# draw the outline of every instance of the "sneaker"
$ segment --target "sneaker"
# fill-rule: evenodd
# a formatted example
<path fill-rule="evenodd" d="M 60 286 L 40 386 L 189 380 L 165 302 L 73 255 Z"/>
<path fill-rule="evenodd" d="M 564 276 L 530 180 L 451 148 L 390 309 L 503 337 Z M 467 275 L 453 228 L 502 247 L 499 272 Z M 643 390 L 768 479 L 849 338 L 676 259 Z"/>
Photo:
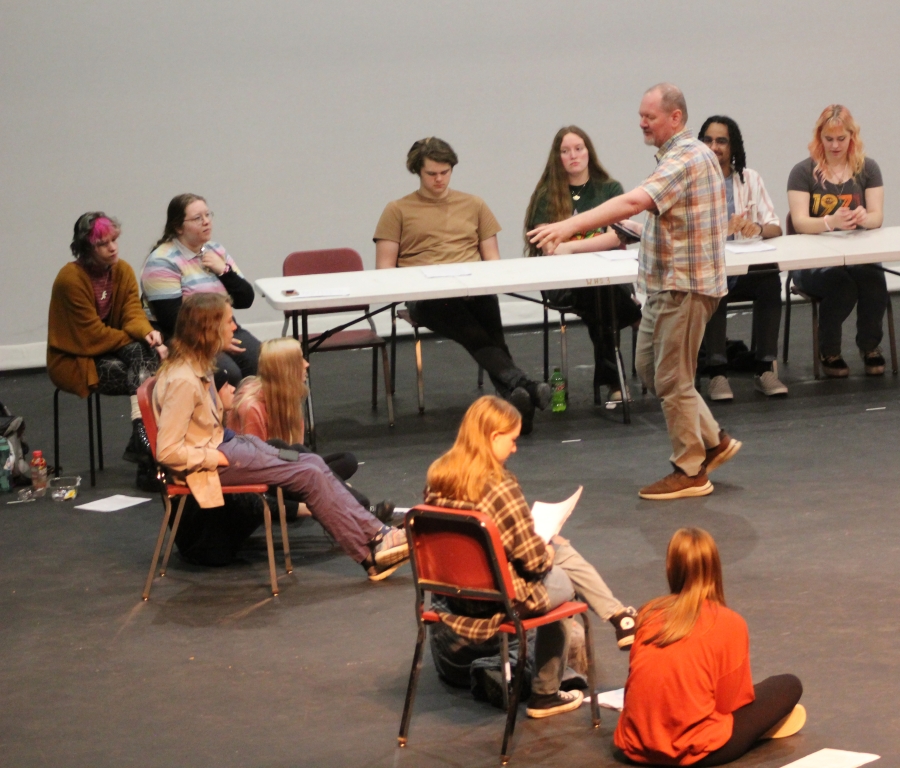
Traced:
<path fill-rule="evenodd" d="M 617 644 L 620 650 L 629 650 L 634 641 L 636 626 L 635 619 L 638 613 L 634 608 L 629 606 L 620 612 L 611 617 L 609 621 L 615 629 Z"/>
<path fill-rule="evenodd" d="M 730 437 L 724 430 L 720 430 L 719 436 L 720 440 L 719 444 L 711 448 L 706 451 L 706 459 L 704 463 L 704 469 L 707 474 L 711 472 L 734 457 L 742 446 L 742 442 Z"/>
<path fill-rule="evenodd" d="M 368 511 L 377 519 L 381 522 L 388 525 L 392 522 L 395 505 L 391 500 L 384 500 L 376 504 L 368 507 Z"/>
<path fill-rule="evenodd" d="M 845 378 L 849 376 L 849 368 L 847 364 L 840 355 L 835 355 L 831 356 L 820 356 L 821 367 L 826 376 L 832 378 Z"/>
<path fill-rule="evenodd" d="M 152 461 L 152 454 L 149 441 L 142 419 L 135 419 L 132 423 L 133 428 L 132 433 L 123 455 L 123 460 L 137 464 Z"/>
<path fill-rule="evenodd" d="M 535 406 L 527 390 L 523 387 L 516 387 L 509 396 L 508 400 L 520 413 L 522 417 L 522 424 L 521 435 L 527 435 L 533 431 L 533 419 L 535 411 Z"/>
<path fill-rule="evenodd" d="M 767 396 L 787 395 L 788 389 L 778 378 L 774 371 L 770 370 L 758 375 L 754 376 L 754 384 L 757 391 Z"/>
<path fill-rule="evenodd" d="M 377 582 L 387 578 L 400 568 L 403 564 L 407 562 L 408 558 L 389 565 L 383 565 L 373 564 L 370 559 L 365 560 L 362 564 L 367 573 L 369 581 Z"/>
<path fill-rule="evenodd" d="M 657 482 L 643 488 L 638 492 L 641 498 L 653 500 L 665 500 L 708 495 L 713 492 L 713 485 L 709 480 L 705 469 L 701 468 L 700 472 L 694 477 L 688 476 L 681 470 L 676 468 L 676 470 Z"/>
<path fill-rule="evenodd" d="M 723 375 L 719 375 L 711 378 L 708 387 L 708 395 L 710 400 L 715 401 L 732 401 L 734 396 L 727 377 Z"/>
<path fill-rule="evenodd" d="M 880 348 L 876 347 L 875 349 L 867 352 L 859 351 L 863 360 L 865 369 L 865 374 L 871 376 L 879 376 L 884 374 L 885 364 L 885 360 Z"/>
<path fill-rule="evenodd" d="M 580 707 L 584 697 L 580 690 L 572 691 L 558 691 L 553 694 L 546 694 L 542 695 L 532 693 L 527 705 L 526 712 L 527 716 L 536 719 L 549 717 L 571 711 Z"/>
<path fill-rule="evenodd" d="M 805 724 L 807 718 L 807 714 L 805 708 L 802 704 L 797 704 L 792 711 L 784 718 L 777 723 L 768 731 L 759 738 L 764 739 L 771 739 L 784 738 L 795 734 L 800 731 Z"/>
<path fill-rule="evenodd" d="M 386 526 L 368 543 L 376 566 L 385 566 L 404 561 L 409 558 L 409 548 L 405 530 L 401 528 L 394 528 Z"/>
<path fill-rule="evenodd" d="M 524 387 L 528 393 L 534 407 L 544 411 L 551 402 L 552 396 L 552 389 L 547 382 L 537 382 L 529 381 Z"/>

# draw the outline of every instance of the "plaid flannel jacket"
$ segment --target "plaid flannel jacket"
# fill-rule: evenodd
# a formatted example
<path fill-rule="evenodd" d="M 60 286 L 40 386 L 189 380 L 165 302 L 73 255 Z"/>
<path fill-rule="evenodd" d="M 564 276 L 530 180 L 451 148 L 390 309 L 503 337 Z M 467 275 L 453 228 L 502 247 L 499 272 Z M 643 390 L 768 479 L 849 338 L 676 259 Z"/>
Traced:
<path fill-rule="evenodd" d="M 478 504 L 444 498 L 426 488 L 425 504 L 465 510 L 475 509 L 489 515 L 497 526 L 508 562 L 515 593 L 514 607 L 522 617 L 544 614 L 549 608 L 549 597 L 542 580 L 553 564 L 553 552 L 535 532 L 529 506 L 515 477 L 510 473 L 503 480 L 489 482 Z M 456 633 L 476 642 L 484 642 L 494 636 L 506 616 L 501 611 L 487 618 L 476 618 L 438 612 L 440 619 Z"/>

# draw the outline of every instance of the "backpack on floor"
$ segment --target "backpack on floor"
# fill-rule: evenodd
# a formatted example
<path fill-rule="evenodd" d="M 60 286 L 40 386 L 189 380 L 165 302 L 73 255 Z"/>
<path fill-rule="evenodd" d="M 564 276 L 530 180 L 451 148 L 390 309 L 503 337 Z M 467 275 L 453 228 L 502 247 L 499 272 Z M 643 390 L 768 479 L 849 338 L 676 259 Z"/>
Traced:
<path fill-rule="evenodd" d="M 30 468 L 26 457 L 29 452 L 29 448 L 22 438 L 25 430 L 24 418 L 12 415 L 8 409 L 0 401 L 0 436 L 5 437 L 9 443 L 12 462 L 12 475 L 15 485 L 28 484 L 30 480 Z"/>

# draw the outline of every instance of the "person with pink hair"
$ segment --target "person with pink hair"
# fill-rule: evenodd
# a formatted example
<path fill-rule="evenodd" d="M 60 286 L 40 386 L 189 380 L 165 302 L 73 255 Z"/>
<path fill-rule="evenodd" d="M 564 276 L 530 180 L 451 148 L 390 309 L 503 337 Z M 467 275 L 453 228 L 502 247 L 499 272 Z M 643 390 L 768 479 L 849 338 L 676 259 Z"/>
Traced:
<path fill-rule="evenodd" d="M 75 223 L 73 239 L 70 248 L 75 258 L 61 269 L 53 284 L 49 311 L 47 355 L 48 374 L 56 387 L 84 398 L 96 391 L 106 395 L 128 395 L 131 400 L 132 435 L 124 454 L 125 459 L 139 464 L 138 487 L 150 486 L 153 473 L 140 468 L 150 468 L 150 450 L 136 397 L 137 389 L 144 379 L 152 375 L 168 352 L 159 333 L 152 328 L 141 305 L 134 271 L 128 263 L 119 259 L 118 240 L 121 230 L 118 220 L 96 211 L 83 214 Z"/>

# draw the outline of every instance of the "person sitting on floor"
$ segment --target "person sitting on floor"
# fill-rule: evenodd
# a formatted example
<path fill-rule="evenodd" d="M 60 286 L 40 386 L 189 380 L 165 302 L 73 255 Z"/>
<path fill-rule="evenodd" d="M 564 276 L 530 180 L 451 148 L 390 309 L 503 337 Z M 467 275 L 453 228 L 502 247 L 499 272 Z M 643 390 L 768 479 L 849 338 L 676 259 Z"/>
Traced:
<path fill-rule="evenodd" d="M 414 142 L 407 156 L 407 170 L 419 178 L 419 187 L 415 192 L 387 205 L 379 221 L 373 238 L 376 244 L 376 267 L 380 269 L 449 263 L 498 260 L 500 256 L 496 236 L 501 228 L 485 202 L 478 197 L 449 189 L 450 178 L 459 158 L 449 144 L 434 136 Z M 543 410 L 550 404 L 551 390 L 547 383 L 533 381 L 513 360 L 505 341 L 497 295 L 484 295 L 475 297 L 421 300 L 407 303 L 410 315 L 416 323 L 460 344 L 488 374 L 499 395 L 513 404 L 523 415 L 523 435 L 531 432 L 535 408 Z"/>
<path fill-rule="evenodd" d="M 816 234 L 839 230 L 878 229 L 883 223 L 884 188 L 881 171 L 877 163 L 866 155 L 860 135 L 860 128 L 846 107 L 836 104 L 826 107 L 817 120 L 809 147 L 810 156 L 793 167 L 788 180 L 788 199 L 792 224 L 797 233 Z M 849 368 L 841 353 L 842 326 L 856 305 L 857 317 L 856 344 L 863 362 L 866 376 L 884 375 L 885 360 L 880 347 L 888 295 L 884 271 L 876 263 L 802 270 L 792 273 L 795 284 L 802 291 L 820 299 L 819 324 L 819 354 L 823 371 L 828 377 L 841 378 L 849 376 Z"/>
<path fill-rule="evenodd" d="M 622 184 L 611 178 L 599 161 L 589 136 L 577 126 L 567 126 L 559 130 L 554 138 L 545 168 L 529 202 L 525 219 L 525 233 L 542 224 L 562 220 L 595 207 L 613 197 L 623 194 Z M 603 318 L 598 317 L 596 288 L 573 288 L 543 292 L 543 297 L 555 306 L 566 307 L 582 318 L 587 326 L 594 350 L 594 404 L 603 405 L 602 387 L 606 385 L 609 402 L 615 402 L 623 400 L 615 352 L 615 332 L 641 321 L 641 311 L 631 294 L 631 286 L 615 285 L 609 293 L 615 303 L 615 312 L 618 328 L 613 329 L 610 308 L 603 303 Z M 570 240 L 557 246 L 553 255 L 611 250 L 621 248 L 620 236 L 610 229 L 599 228 L 578 233 Z M 526 256 L 543 256 L 543 252 L 533 244 L 525 234 Z"/>
<path fill-rule="evenodd" d="M 141 285 L 148 315 L 158 326 L 167 340 L 174 332 L 177 318 L 183 299 L 196 293 L 211 292 L 229 296 L 235 309 L 245 309 L 251 306 L 255 297 L 253 286 L 246 280 L 232 257 L 221 244 L 211 241 L 213 214 L 202 196 L 188 193 L 175 196 L 169 203 L 163 234 L 145 260 L 141 273 Z M 234 341 L 220 352 L 216 362 L 217 369 L 223 371 L 231 385 L 237 387 L 243 377 L 256 374 L 260 343 L 249 331 L 237 325 Z"/>
<path fill-rule="evenodd" d="M 56 387 L 84 398 L 97 391 L 105 395 L 128 395 L 131 402 L 132 435 L 122 458 L 141 465 L 138 470 L 138 487 L 143 488 L 152 480 L 150 450 L 139 408 L 136 393 L 142 381 L 154 373 L 167 352 L 160 333 L 152 328 L 141 305 L 135 273 L 129 264 L 119 259 L 118 240 L 121 230 L 118 221 L 99 211 L 84 213 L 75 223 L 71 251 L 75 258 L 60 270 L 52 287 L 48 322 L 47 367 L 50 378 Z"/>
<path fill-rule="evenodd" d="M 624 707 L 614 734 L 614 743 L 630 761 L 644 765 L 671 765 L 718 766 L 738 759 L 761 739 L 787 737 L 799 731 L 806 721 L 805 708 L 798 703 L 803 691 L 799 678 L 789 674 L 770 677 L 755 685 L 751 681 L 748 628 L 742 617 L 725 606 L 720 557 L 713 536 L 699 528 L 681 528 L 670 538 L 666 558 L 666 574 L 671 594 L 654 599 L 641 608 L 637 622 L 637 634 L 631 650 L 630 669 L 625 688 Z"/>
<path fill-rule="evenodd" d="M 263 342 L 259 355 L 258 375 L 245 378 L 235 393 L 232 406 L 227 412 L 226 425 L 240 434 L 254 435 L 274 446 L 309 453 L 309 449 L 303 443 L 305 430 L 303 412 L 303 405 L 309 391 L 306 383 L 309 364 L 304 357 L 299 341 L 290 337 L 281 337 Z M 352 453 L 340 452 L 324 456 L 323 460 L 361 505 L 383 522 L 391 522 L 394 506 L 389 500 L 373 505 L 366 496 L 346 483 L 358 470 L 358 461 Z M 303 501 L 297 495 L 289 499 L 286 493 L 286 500 Z M 217 389 L 226 383 L 217 379 Z"/>
<path fill-rule="evenodd" d="M 576 597 L 586 602 L 593 611 L 614 626 L 619 649 L 626 650 L 633 641 L 635 611 L 618 600 L 594 568 L 563 538 L 556 535 L 548 545 L 535 533 L 533 519 L 517 479 L 505 466 L 507 459 L 515 452 L 522 421 L 520 414 L 510 403 L 494 396 L 482 396 L 471 405 L 464 416 L 454 446 L 429 467 L 425 492 L 425 504 L 458 509 L 475 509 L 490 516 L 496 523 L 509 563 L 517 607 L 523 616 L 540 615 Z M 537 628 L 535 655 L 535 674 L 527 710 L 528 717 L 542 718 L 573 710 L 582 704 L 583 696 L 580 691 L 560 691 L 560 684 L 566 665 L 565 660 L 571 621 L 564 620 Z M 488 617 L 444 614 L 442 620 L 458 635 L 482 643 L 496 633 L 502 614 Z"/>
<path fill-rule="evenodd" d="M 781 279 L 777 271 L 765 270 L 728 278 L 728 294 L 722 299 L 707 325 L 704 337 L 709 381 L 708 396 L 713 401 L 733 400 L 733 394 L 727 376 L 726 337 L 728 302 L 752 301 L 756 344 L 754 382 L 756 390 L 767 396 L 786 395 L 789 390 L 778 378 L 774 368 L 778 350 L 778 338 L 781 319 Z M 747 167 L 742 135 L 736 122 L 731 117 L 715 115 L 703 122 L 698 138 L 708 146 L 716 156 L 724 176 L 728 215 L 728 240 L 765 239 L 781 236 L 782 231 L 771 200 L 759 174 Z"/>
<path fill-rule="evenodd" d="M 213 367 L 219 353 L 231 345 L 235 326 L 229 297 L 218 293 L 201 293 L 186 297 L 179 313 L 169 357 L 160 369 L 152 401 L 158 424 L 157 460 L 171 471 L 176 479 L 184 479 L 202 509 L 223 506 L 222 486 L 264 483 L 302 494 L 309 511 L 344 551 L 364 568 L 371 580 L 381 580 L 395 571 L 409 556 L 405 531 L 382 524 L 355 500 L 316 453 L 285 452 L 251 435 L 238 435 L 223 426 L 224 410 L 232 404 L 222 400 L 213 383 Z M 227 385 L 221 389 L 228 401 L 232 391 Z"/>

